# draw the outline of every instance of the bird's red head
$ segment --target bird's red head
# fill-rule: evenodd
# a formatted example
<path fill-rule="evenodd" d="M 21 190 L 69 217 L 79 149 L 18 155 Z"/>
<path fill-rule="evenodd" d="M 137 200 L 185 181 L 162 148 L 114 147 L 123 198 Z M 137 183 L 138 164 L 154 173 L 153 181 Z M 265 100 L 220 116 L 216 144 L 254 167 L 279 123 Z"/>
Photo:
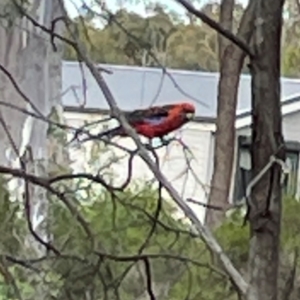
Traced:
<path fill-rule="evenodd" d="M 187 112 L 188 113 L 195 113 L 195 109 L 196 110 L 194 105 L 190 103 L 186 103 L 188 102 L 184 103 L 181 103 L 180 106 L 182 107 L 183 111 Z"/>
<path fill-rule="evenodd" d="M 195 106 L 193 104 L 185 102 L 186 103 L 181 103 L 180 106 L 187 119 L 190 120 L 194 118 L 196 109 L 195 110 Z"/>

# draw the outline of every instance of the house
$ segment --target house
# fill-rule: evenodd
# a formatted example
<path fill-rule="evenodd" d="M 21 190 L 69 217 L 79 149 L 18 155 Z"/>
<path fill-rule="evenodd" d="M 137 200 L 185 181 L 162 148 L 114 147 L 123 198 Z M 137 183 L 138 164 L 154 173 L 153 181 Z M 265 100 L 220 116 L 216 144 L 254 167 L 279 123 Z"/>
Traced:
<path fill-rule="evenodd" d="M 173 103 L 188 99 L 197 106 L 197 118 L 176 133 L 190 149 L 194 157 L 191 162 L 187 162 L 187 155 L 179 144 L 172 144 L 165 149 L 158 150 L 158 154 L 160 158 L 162 171 L 184 198 L 192 198 L 206 203 L 212 173 L 214 137 L 217 100 L 218 73 L 195 72 L 179 70 L 170 70 L 165 74 L 161 69 L 126 66 L 103 65 L 102 67 L 112 71 L 112 75 L 104 73 L 105 79 L 116 99 L 120 108 L 124 110 L 131 110 L 156 104 Z M 66 118 L 69 124 L 76 126 L 82 125 L 83 120 L 95 120 L 107 114 L 109 108 L 101 91 L 93 77 L 85 67 L 81 68 L 77 62 L 64 61 L 62 71 L 63 104 Z M 288 162 L 290 166 L 290 175 L 286 183 L 286 190 L 293 195 L 299 195 L 299 168 L 300 134 L 297 130 L 300 126 L 300 80 L 294 79 L 282 78 L 282 95 L 283 125 L 284 135 L 288 148 Z M 237 134 L 237 146 L 235 164 L 235 171 L 232 178 L 231 197 L 232 201 L 236 201 L 242 197 L 244 192 L 243 185 L 247 184 L 247 180 L 251 169 L 249 157 L 250 115 L 250 76 L 242 74 L 238 95 L 238 102 L 236 126 Z M 153 176 L 140 158 L 136 158 L 133 177 L 137 179 L 150 180 Z M 128 166 L 127 160 L 123 160 L 112 168 L 120 182 L 126 178 Z M 205 209 L 194 204 L 190 204 L 191 208 L 196 212 L 201 221 L 205 218 Z M 122 139 L 121 144 L 129 147 L 133 146 L 130 139 Z M 85 156 L 77 156 L 77 160 L 83 162 Z M 85 102 L 84 108 L 80 107 Z"/>

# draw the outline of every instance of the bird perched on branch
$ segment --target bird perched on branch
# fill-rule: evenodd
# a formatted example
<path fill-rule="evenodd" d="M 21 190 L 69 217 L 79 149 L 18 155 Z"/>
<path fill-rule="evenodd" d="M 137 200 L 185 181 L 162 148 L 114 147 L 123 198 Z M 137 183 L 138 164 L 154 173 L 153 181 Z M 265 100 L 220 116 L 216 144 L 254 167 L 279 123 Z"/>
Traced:
<path fill-rule="evenodd" d="M 160 106 L 155 106 L 145 109 L 141 109 L 135 110 L 131 112 L 124 112 L 125 116 L 128 122 L 135 130 L 138 134 L 143 136 L 149 139 L 158 138 L 163 139 L 164 136 L 181 127 L 185 124 L 193 119 L 195 114 L 195 105 L 188 103 L 181 103 L 177 104 L 172 104 Z M 126 137 L 127 135 L 121 125 L 117 127 L 98 134 L 95 138 L 101 138 L 105 137 L 110 139 L 117 136 Z"/>

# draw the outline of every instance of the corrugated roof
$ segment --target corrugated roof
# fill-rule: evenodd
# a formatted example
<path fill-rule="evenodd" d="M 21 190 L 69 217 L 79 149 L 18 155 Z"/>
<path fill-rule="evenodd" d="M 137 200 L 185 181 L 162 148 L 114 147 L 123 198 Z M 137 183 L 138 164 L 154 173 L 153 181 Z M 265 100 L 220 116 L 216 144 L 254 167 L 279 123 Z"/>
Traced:
<path fill-rule="evenodd" d="M 214 118 L 216 115 L 217 91 L 219 73 L 197 72 L 168 69 L 168 74 L 163 74 L 162 70 L 158 68 L 149 68 L 132 66 L 100 65 L 104 68 L 111 70 L 114 74 L 103 74 L 121 109 L 130 110 L 148 106 L 154 104 L 175 103 L 184 100 L 190 100 L 197 106 L 197 116 Z M 82 75 L 81 69 L 78 62 L 63 61 L 62 72 L 62 86 L 64 93 L 62 101 L 64 106 L 73 107 L 77 107 L 84 102 L 84 90 L 86 90 L 86 108 L 91 109 L 107 109 L 109 108 L 101 91 L 93 77 L 84 65 L 83 67 L 84 77 Z M 250 75 L 241 75 L 238 97 L 238 105 L 237 112 L 244 112 L 249 110 L 251 101 L 250 84 Z M 282 99 L 290 98 L 300 94 L 300 79 L 296 79 L 282 78 Z M 205 103 L 207 107 L 201 106 L 201 102 Z"/>

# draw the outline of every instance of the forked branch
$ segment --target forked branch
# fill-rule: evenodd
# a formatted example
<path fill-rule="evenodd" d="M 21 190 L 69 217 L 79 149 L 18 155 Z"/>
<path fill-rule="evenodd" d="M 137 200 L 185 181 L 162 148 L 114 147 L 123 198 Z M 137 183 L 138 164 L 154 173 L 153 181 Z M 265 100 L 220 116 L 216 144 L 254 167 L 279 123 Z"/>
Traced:
<path fill-rule="evenodd" d="M 181 197 L 180 195 L 159 169 L 156 164 L 151 158 L 147 150 L 136 133 L 128 123 L 123 113 L 121 112 L 113 95 L 101 74 L 94 65 L 81 46 L 78 38 L 72 29 L 69 22 L 66 22 L 66 26 L 74 41 L 74 49 L 90 71 L 103 93 L 111 110 L 111 115 L 117 119 L 123 127 L 126 134 L 133 139 L 139 150 L 139 156 L 143 159 L 157 179 L 166 190 L 174 201 L 191 221 L 207 245 L 218 257 L 222 263 L 225 270 L 239 289 L 242 294 L 246 294 L 248 287 L 247 283 L 231 262 L 208 228 L 203 225 L 189 206 Z M 66 11 L 65 16 L 67 17 Z"/>

